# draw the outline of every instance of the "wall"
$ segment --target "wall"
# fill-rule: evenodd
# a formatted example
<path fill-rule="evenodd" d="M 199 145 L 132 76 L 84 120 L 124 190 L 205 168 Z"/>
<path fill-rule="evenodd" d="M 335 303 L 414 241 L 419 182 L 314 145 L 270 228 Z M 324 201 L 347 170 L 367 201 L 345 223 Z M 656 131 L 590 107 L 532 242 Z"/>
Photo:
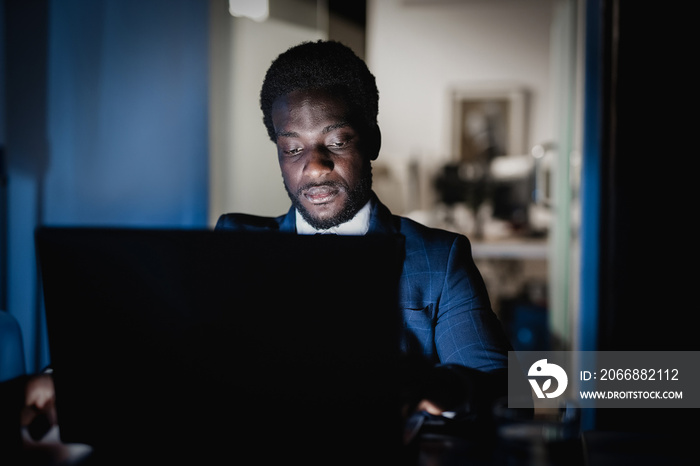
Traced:
<path fill-rule="evenodd" d="M 205 227 L 207 219 L 208 173 L 207 101 L 208 53 L 208 4 L 197 0 L 108 0 L 94 1 L 66 0 L 25 2 L 5 0 L 6 100 L 5 109 L 8 183 L 6 204 L 8 240 L 3 255 L 8 266 L 7 289 L 7 310 L 17 317 L 23 331 L 28 371 L 37 370 L 48 362 L 45 325 L 33 249 L 33 229 L 40 225 L 98 225 L 148 227 Z"/>
<path fill-rule="evenodd" d="M 434 164 L 449 160 L 451 153 L 451 105 L 448 93 L 452 87 L 468 88 L 472 86 L 523 86 L 530 91 L 526 148 L 553 138 L 549 94 L 550 58 L 551 0 L 502 0 L 496 1 L 474 0 L 450 1 L 394 0 L 368 0 L 367 47 L 367 62 L 376 77 L 380 93 L 380 107 L 379 120 L 382 131 L 382 150 L 379 161 L 403 164 L 416 157 L 429 171 Z M 399 178 L 405 178 L 400 169 L 397 173 Z M 403 210 L 397 201 L 395 210 Z"/>
<path fill-rule="evenodd" d="M 451 109 L 448 92 L 454 86 L 524 86 L 530 93 L 526 147 L 553 139 L 549 94 L 550 60 L 550 33 L 552 18 L 552 0 L 500 0 L 496 2 L 473 0 L 428 2 L 395 0 L 368 0 L 365 57 L 377 79 L 380 92 L 380 121 L 383 137 L 382 152 L 375 166 L 375 187 L 384 201 L 398 214 L 408 209 L 407 163 L 414 158 L 420 158 L 424 176 L 451 156 Z M 325 33 L 308 25 L 296 24 L 288 18 L 272 17 L 261 23 L 228 15 L 224 0 L 211 0 L 213 69 L 211 80 L 211 225 L 222 212 L 238 211 L 266 215 L 279 215 L 288 209 L 289 202 L 279 177 L 274 148 L 267 138 L 261 121 L 258 99 L 260 85 L 271 60 L 286 48 L 299 42 L 323 37 Z"/>
<path fill-rule="evenodd" d="M 278 55 L 290 47 L 303 41 L 316 40 L 325 37 L 318 29 L 272 16 L 262 23 L 246 18 L 233 18 L 228 11 L 227 2 L 223 0 L 211 0 L 211 36 L 212 70 L 210 80 L 210 155 L 211 159 L 210 182 L 210 214 L 209 223 L 213 225 L 221 214 L 228 212 L 242 212 L 259 215 L 276 216 L 286 212 L 290 205 L 279 170 L 275 145 L 270 141 L 262 121 L 262 113 L 259 106 L 259 93 L 267 68 Z M 316 9 L 312 7 L 310 13 L 315 19 Z"/>

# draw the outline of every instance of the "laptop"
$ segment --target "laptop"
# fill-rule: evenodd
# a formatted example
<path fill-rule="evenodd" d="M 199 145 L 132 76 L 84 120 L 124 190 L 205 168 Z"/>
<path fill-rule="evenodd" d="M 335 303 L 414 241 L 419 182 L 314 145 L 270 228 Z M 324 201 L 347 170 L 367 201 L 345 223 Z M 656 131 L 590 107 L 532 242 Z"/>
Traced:
<path fill-rule="evenodd" d="M 206 458 L 245 459 L 264 464 L 293 460 L 326 465 L 359 461 L 363 464 L 392 462 L 401 438 L 397 377 L 401 323 L 396 299 L 404 249 L 402 236 L 305 236 L 289 234 L 159 229 L 41 227 L 35 237 L 43 288 L 50 350 L 56 390 L 57 412 L 62 442 L 90 444 L 101 462 L 190 460 L 206 465 Z"/>

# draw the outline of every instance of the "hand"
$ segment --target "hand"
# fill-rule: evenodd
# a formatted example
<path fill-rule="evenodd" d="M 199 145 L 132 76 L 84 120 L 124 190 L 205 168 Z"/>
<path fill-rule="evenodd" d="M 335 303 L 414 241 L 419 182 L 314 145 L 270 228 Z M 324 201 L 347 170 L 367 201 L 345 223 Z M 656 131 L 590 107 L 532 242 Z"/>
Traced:
<path fill-rule="evenodd" d="M 439 405 L 432 401 L 427 399 L 422 399 L 418 404 L 415 411 L 424 411 L 432 415 L 442 415 L 445 411 L 445 409 L 441 408 Z"/>
<path fill-rule="evenodd" d="M 30 377 L 27 381 L 25 388 L 25 403 L 21 413 L 21 426 L 27 428 L 32 438 L 36 440 L 41 439 L 51 427 L 57 424 L 57 416 L 55 406 L 55 394 L 53 380 L 51 374 L 39 374 Z"/>

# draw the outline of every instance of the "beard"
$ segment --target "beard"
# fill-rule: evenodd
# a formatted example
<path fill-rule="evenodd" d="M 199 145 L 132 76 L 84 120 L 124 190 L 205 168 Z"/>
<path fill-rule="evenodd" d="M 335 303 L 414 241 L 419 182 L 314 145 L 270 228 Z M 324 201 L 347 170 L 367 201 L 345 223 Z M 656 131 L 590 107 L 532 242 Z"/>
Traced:
<path fill-rule="evenodd" d="M 332 181 L 317 183 L 311 183 L 301 186 L 296 193 L 292 193 L 285 182 L 284 185 L 286 191 L 293 205 L 306 221 L 314 228 L 318 230 L 325 230 L 351 220 L 357 213 L 370 199 L 372 190 L 372 180 L 371 163 L 367 161 L 364 166 L 359 182 L 352 188 L 344 182 L 338 182 Z M 300 200 L 303 191 L 313 187 L 319 187 L 324 186 L 343 189 L 347 194 L 347 199 L 344 206 L 337 214 L 330 218 L 320 219 L 312 216 L 309 212 L 303 205 Z"/>

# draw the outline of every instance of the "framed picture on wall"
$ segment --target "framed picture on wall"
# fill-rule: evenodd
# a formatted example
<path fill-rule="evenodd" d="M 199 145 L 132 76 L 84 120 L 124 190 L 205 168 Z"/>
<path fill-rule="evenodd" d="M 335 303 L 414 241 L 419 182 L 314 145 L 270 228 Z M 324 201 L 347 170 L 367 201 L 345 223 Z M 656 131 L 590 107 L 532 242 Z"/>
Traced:
<path fill-rule="evenodd" d="M 526 115 L 527 93 L 523 88 L 515 87 L 464 86 L 452 88 L 450 96 L 452 108 L 452 160 L 457 163 L 487 163 L 495 157 L 506 155 L 517 155 L 526 153 Z"/>

